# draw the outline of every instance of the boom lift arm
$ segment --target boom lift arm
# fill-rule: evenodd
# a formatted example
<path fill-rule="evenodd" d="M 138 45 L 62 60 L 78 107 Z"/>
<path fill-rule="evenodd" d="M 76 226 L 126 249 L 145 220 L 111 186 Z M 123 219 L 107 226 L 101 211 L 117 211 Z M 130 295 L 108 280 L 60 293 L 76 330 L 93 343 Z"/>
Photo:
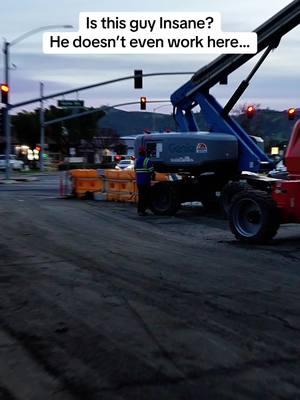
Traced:
<path fill-rule="evenodd" d="M 219 83 L 227 82 L 227 76 L 251 59 L 256 54 L 234 54 L 222 55 L 204 67 L 197 71 L 189 81 L 172 94 L 171 99 L 174 109 L 174 115 L 181 131 L 199 131 L 192 112 L 193 108 L 199 105 L 211 132 L 223 132 L 233 135 L 237 138 L 239 145 L 239 167 L 240 171 L 245 171 L 258 172 L 264 169 L 272 169 L 272 162 L 242 128 L 239 124 L 228 115 L 230 111 L 247 87 L 251 79 L 259 67 L 266 58 L 272 49 L 277 47 L 282 37 L 300 23 L 300 0 L 295 0 L 256 29 L 258 45 L 258 53 L 265 49 L 265 52 L 252 70 L 247 79 L 242 82 L 224 108 L 221 106 L 209 92 L 210 88 Z"/>

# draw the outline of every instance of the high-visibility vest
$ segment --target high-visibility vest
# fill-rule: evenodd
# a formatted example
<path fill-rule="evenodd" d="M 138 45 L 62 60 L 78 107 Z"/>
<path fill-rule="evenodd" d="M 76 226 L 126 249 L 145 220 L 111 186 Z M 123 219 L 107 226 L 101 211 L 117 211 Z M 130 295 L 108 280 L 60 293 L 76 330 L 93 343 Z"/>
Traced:
<path fill-rule="evenodd" d="M 137 184 L 139 185 L 148 184 L 151 182 L 151 177 L 154 170 L 152 163 L 150 159 L 146 157 L 141 156 L 136 160 L 135 167 Z"/>

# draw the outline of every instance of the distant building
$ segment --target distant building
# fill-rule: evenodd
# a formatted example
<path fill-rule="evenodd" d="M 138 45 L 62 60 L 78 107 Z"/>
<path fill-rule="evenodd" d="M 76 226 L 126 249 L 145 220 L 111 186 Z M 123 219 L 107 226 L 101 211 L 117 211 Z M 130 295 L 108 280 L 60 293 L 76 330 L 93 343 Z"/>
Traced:
<path fill-rule="evenodd" d="M 127 147 L 127 155 L 132 156 L 134 156 L 134 144 L 136 136 L 134 135 L 132 136 L 126 136 L 120 137 L 120 139 Z"/>

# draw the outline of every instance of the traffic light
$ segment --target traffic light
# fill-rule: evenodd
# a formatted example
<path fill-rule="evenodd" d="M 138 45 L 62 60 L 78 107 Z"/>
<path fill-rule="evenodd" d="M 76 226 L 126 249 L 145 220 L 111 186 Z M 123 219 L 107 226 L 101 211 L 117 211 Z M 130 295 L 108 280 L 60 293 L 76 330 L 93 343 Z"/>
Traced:
<path fill-rule="evenodd" d="M 288 109 L 288 119 L 290 120 L 294 120 L 296 115 L 296 108 L 292 108 L 294 107 Z"/>
<path fill-rule="evenodd" d="M 8 104 L 8 97 L 10 89 L 8 85 L 6 84 L 1 84 L 0 88 L 1 92 L 1 103 L 6 104 Z"/>
<path fill-rule="evenodd" d="M 143 87 L 143 70 L 134 70 L 134 88 L 137 89 L 142 89 Z"/>
<path fill-rule="evenodd" d="M 247 118 L 251 119 L 251 117 L 252 119 L 255 113 L 255 109 L 254 106 L 251 105 L 247 107 L 246 112 Z"/>
<path fill-rule="evenodd" d="M 143 97 L 140 97 L 140 109 L 142 110 L 146 110 L 146 104 L 147 100 L 145 96 L 141 96 Z"/>

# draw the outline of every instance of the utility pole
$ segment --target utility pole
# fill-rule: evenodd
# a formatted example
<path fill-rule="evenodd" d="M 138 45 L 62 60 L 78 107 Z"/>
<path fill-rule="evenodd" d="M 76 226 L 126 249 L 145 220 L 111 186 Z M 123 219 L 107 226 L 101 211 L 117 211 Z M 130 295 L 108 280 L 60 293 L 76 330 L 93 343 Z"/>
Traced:
<path fill-rule="evenodd" d="M 28 37 L 36 33 L 50 29 L 59 28 L 73 28 L 73 25 L 46 25 L 48 26 L 43 26 L 29 31 L 13 40 L 9 42 L 5 39 L 3 48 L 4 60 L 4 72 L 5 84 L 9 87 L 9 79 L 10 79 L 9 75 L 10 57 L 10 47 L 22 41 Z M 10 104 L 9 97 L 5 109 L 5 125 L 4 127 L 6 139 L 6 179 L 10 179 L 11 172 L 10 169 L 10 163 L 11 141 L 11 132 L 10 117 L 9 113 L 10 109 L 14 108 L 14 106 Z"/>
<path fill-rule="evenodd" d="M 6 105 L 5 103 L 4 116 L 4 121 L 5 119 L 4 128 L 6 140 L 6 170 L 5 176 L 7 180 L 9 180 L 11 175 L 10 164 L 11 141 L 11 135 L 10 118 L 9 111 L 10 107 L 9 100 L 9 92 L 8 95 L 8 101 Z M 4 73 L 5 83 L 8 87 L 9 89 L 9 43 L 5 39 L 3 53 L 4 51 Z"/>
<path fill-rule="evenodd" d="M 44 106 L 44 102 L 43 98 L 44 94 L 44 83 L 40 82 L 40 131 L 40 151 L 39 155 L 40 167 L 40 171 L 44 172 L 44 156 L 45 138 L 45 127 L 44 122 L 45 124 Z"/>

